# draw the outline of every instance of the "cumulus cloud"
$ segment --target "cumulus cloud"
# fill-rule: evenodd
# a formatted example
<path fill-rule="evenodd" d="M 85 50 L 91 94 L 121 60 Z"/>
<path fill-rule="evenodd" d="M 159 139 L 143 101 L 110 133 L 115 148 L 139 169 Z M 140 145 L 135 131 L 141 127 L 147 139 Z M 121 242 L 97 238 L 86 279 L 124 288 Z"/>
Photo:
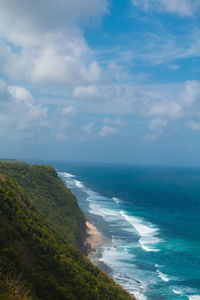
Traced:
<path fill-rule="evenodd" d="M 160 135 L 164 133 L 173 122 L 177 122 L 181 120 L 186 123 L 193 117 L 197 116 L 200 108 L 200 82 L 196 80 L 194 80 L 181 83 L 152 85 L 148 84 L 120 84 L 118 85 L 112 84 L 104 86 L 100 85 L 81 87 L 75 88 L 77 99 L 99 99 L 102 101 L 84 101 L 84 110 L 93 114 L 98 113 L 110 114 L 110 116 L 104 119 L 103 123 L 109 127 L 117 129 L 117 131 L 127 127 L 128 122 L 122 119 L 122 115 L 127 115 L 145 118 L 147 124 L 147 128 L 156 135 L 156 139 Z M 83 101 L 79 101 L 75 103 L 81 111 L 83 107 Z M 98 91 L 102 98 L 95 98 L 95 93 Z M 103 132 L 110 129 L 105 128 L 101 132 L 101 136 L 108 134 Z M 172 129 L 173 125 L 169 127 Z"/>
<path fill-rule="evenodd" d="M 196 131 L 200 131 L 200 122 L 198 121 L 199 122 L 195 121 L 190 121 L 186 124 L 193 130 Z"/>
<path fill-rule="evenodd" d="M 144 138 L 144 142 L 153 139 L 153 140 L 165 132 L 168 127 L 175 122 L 185 122 L 190 128 L 194 130 L 198 130 L 198 122 L 191 121 L 191 118 L 199 118 L 200 100 L 200 82 L 195 80 L 191 81 L 187 81 L 183 84 L 168 85 L 156 86 L 143 85 L 143 90 L 139 90 L 135 92 L 138 100 L 132 104 L 134 105 L 132 106 L 137 107 L 137 112 L 148 120 L 148 127 L 153 134 L 148 135 Z"/>
<path fill-rule="evenodd" d="M 2 63 L 3 72 L 16 80 L 26 80 L 39 83 L 64 83 L 70 85 L 83 84 L 87 84 L 95 82 L 99 79 L 99 72 L 100 68 L 84 38 L 83 33 L 77 25 L 77 22 L 93 18 L 100 18 L 103 14 L 107 12 L 107 4 L 106 0 L 89 0 L 83 1 L 77 0 L 73 1 L 71 0 L 67 1 L 59 0 L 56 2 L 51 0 L 43 1 L 37 0 L 33 2 L 23 0 L 19 2 L 0 0 L 1 7 L 0 14 L 0 37 L 1 39 L 0 52 L 3 56 Z"/>
<path fill-rule="evenodd" d="M 194 81 L 186 81 L 185 88 L 184 92 L 182 96 L 183 103 L 187 106 L 190 106 L 199 99 L 200 99 L 200 82 L 196 80 L 192 80 Z"/>
<path fill-rule="evenodd" d="M 95 99 L 100 97 L 100 93 L 97 86 L 95 85 L 92 85 L 88 86 L 79 86 L 75 87 L 73 91 L 73 95 L 75 98 L 84 99 Z"/>
<path fill-rule="evenodd" d="M 104 121 L 105 124 L 108 124 L 116 126 L 123 126 L 125 124 L 123 120 L 120 118 L 113 119 L 107 118 L 105 118 Z"/>
<path fill-rule="evenodd" d="M 44 32 L 48 32 L 55 29 L 58 30 L 62 29 L 68 25 L 78 21 L 90 18 L 94 19 L 102 16 L 102 14 L 107 12 L 107 0 L 85 0 L 84 2 L 80 0 L 70 0 L 66 1 L 62 0 L 57 0 L 56 3 L 52 0 L 46 0 L 45 2 L 38 0 L 33 1 L 35 2 L 28 2 L 25 0 L 20 0 L 20 2 L 14 2 L 11 0 L 1 0 L 1 22 L 8 24 L 9 28 L 5 29 L 9 31 L 12 26 L 11 22 L 10 23 L 5 19 L 9 16 L 12 17 L 12 22 L 16 23 L 18 28 L 17 28 L 13 28 L 13 32 L 19 28 L 24 30 L 26 32 L 35 31 L 35 33 L 43 31 Z M 12 35 L 11 31 L 9 35 Z"/>
<path fill-rule="evenodd" d="M 81 127 L 83 132 L 87 135 L 91 135 L 92 131 L 93 133 L 94 127 L 94 122 L 90 122 L 86 125 L 84 125 Z"/>
<path fill-rule="evenodd" d="M 173 103 L 175 102 L 170 103 L 165 100 L 163 103 L 160 103 L 152 105 L 148 112 L 149 116 L 165 116 L 169 118 L 175 119 L 180 117 L 181 115 L 181 105 L 178 103 Z"/>
<path fill-rule="evenodd" d="M 76 114 L 76 108 L 72 105 L 68 105 L 70 106 L 64 106 L 61 110 L 61 115 L 70 117 L 74 117 Z"/>
<path fill-rule="evenodd" d="M 28 102 L 27 101 L 31 103 L 33 102 L 33 98 L 29 91 L 26 89 L 22 87 L 14 86 L 10 86 L 12 87 L 8 87 L 8 90 L 12 96 L 20 101 L 24 101 Z"/>
<path fill-rule="evenodd" d="M 41 41 L 38 40 L 35 45 L 29 46 L 24 46 L 20 45 L 20 51 L 16 53 L 11 45 L 9 51 L 3 53 L 4 58 L 3 69 L 4 73 L 11 77 L 13 79 L 18 80 L 30 81 L 34 83 L 54 83 L 67 84 L 71 86 L 78 84 L 86 84 L 98 81 L 100 72 L 100 68 L 97 62 L 93 59 L 91 51 L 84 40 L 83 37 L 76 33 L 71 37 L 64 35 L 58 36 L 53 34 L 49 34 L 48 37 L 41 38 Z M 2 44 L 1 48 L 5 46 Z"/>
<path fill-rule="evenodd" d="M 198 9 L 200 8 L 200 4 L 198 0 L 192 0 L 194 1 L 188 0 L 132 0 L 133 5 L 142 9 L 146 11 L 155 11 L 153 10 L 160 11 L 164 11 L 168 13 L 173 13 L 178 15 L 182 17 L 193 17 Z"/>
<path fill-rule="evenodd" d="M 37 104 L 32 96 L 29 91 L 22 87 L 16 86 L 9 86 L 1 81 L 0 84 L 0 126 L 2 135 L 7 139 L 18 139 L 26 137 L 31 137 L 37 135 L 38 138 L 40 136 L 39 129 L 48 126 L 49 124 L 47 116 L 47 108 L 41 105 Z"/>
<path fill-rule="evenodd" d="M 154 118 L 158 118 L 176 120 L 185 117 L 187 118 L 189 115 L 197 113 L 197 106 L 200 105 L 200 82 L 195 80 L 187 81 L 182 84 L 174 84 L 155 86 L 151 85 L 143 86 L 143 91 L 137 91 L 137 96 L 139 100 L 139 110 L 147 117 Z"/>
<path fill-rule="evenodd" d="M 167 123 L 168 123 L 166 119 L 157 118 L 155 119 L 151 119 L 149 125 L 149 129 L 154 132 L 158 134 L 162 133 L 163 129 L 166 127 Z"/>
<path fill-rule="evenodd" d="M 153 141 L 167 129 L 169 124 L 181 119 L 192 129 L 197 130 L 198 125 L 196 115 L 199 110 L 200 90 L 200 81 L 190 81 L 180 84 L 161 84 L 157 85 L 141 83 L 144 74 L 140 74 L 140 82 L 123 68 L 126 59 L 126 67 L 134 57 L 132 51 L 126 51 L 116 50 L 116 58 L 102 63 L 103 67 L 98 62 L 97 55 L 88 45 L 80 26 L 92 19 L 99 20 L 107 11 L 107 0 L 101 0 L 62 0 L 30 1 L 22 0 L 18 1 L 6 0 L 0 0 L 1 7 L 0 14 L 0 66 L 3 74 L 12 79 L 15 85 L 10 87 L 0 82 L 0 116 L 1 134 L 11 132 L 13 137 L 26 132 L 36 133 L 42 126 L 52 130 L 56 139 L 61 141 L 67 139 L 76 130 L 83 135 L 92 136 L 96 129 L 96 135 L 103 137 L 110 137 L 118 134 L 125 126 L 124 115 L 129 115 L 128 119 L 143 117 L 150 133 L 145 136 L 144 140 Z M 178 51 L 176 42 L 172 41 L 171 36 L 164 36 L 161 42 L 155 34 L 155 40 L 151 39 L 153 46 L 149 54 L 144 56 L 148 61 L 168 62 L 176 58 L 182 58 L 199 54 L 199 39 L 192 47 L 179 46 Z M 132 0 L 134 5 L 146 10 L 164 11 L 182 16 L 193 16 L 199 5 L 199 1 L 179 0 Z M 62 96 L 62 107 L 57 108 L 56 97 L 52 96 L 55 107 L 54 111 L 50 109 L 51 123 L 48 121 L 47 108 L 42 105 L 37 104 L 35 99 L 28 90 L 22 87 L 22 82 L 34 84 L 34 90 L 39 94 L 37 87 L 41 84 Z M 76 118 L 80 111 L 85 114 L 93 114 L 94 118 L 89 118 L 85 120 Z M 107 116 L 101 125 L 95 117 L 101 113 Z M 168 68 L 178 69 L 177 64 L 171 64 Z M 102 81 L 102 73 L 107 80 Z"/>
<path fill-rule="evenodd" d="M 104 125 L 101 130 L 100 129 L 99 135 L 104 138 L 107 137 L 119 134 L 120 130 L 117 128 L 106 125 Z"/>

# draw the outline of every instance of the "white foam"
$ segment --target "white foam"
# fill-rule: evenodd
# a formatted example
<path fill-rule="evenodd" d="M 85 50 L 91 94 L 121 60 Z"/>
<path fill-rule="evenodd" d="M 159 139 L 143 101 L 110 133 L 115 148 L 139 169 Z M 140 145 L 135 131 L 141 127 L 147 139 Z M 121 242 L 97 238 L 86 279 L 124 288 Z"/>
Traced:
<path fill-rule="evenodd" d="M 119 239 L 119 241 L 113 238 L 112 239 L 112 246 L 104 246 L 102 249 L 102 256 L 99 260 L 104 262 L 106 264 L 111 267 L 116 267 L 116 262 L 118 267 L 124 267 L 126 264 L 125 260 L 129 261 L 133 261 L 134 255 L 129 253 L 128 250 L 129 247 L 120 246 L 121 241 Z"/>
<path fill-rule="evenodd" d="M 79 181 L 74 179 L 74 182 L 75 186 L 76 186 L 81 189 L 85 188 L 82 182 Z"/>
<path fill-rule="evenodd" d="M 101 216 L 107 221 L 116 221 L 122 218 L 119 212 L 119 211 L 112 208 L 107 207 L 109 203 L 113 203 L 110 198 L 105 197 L 85 187 L 83 183 L 75 178 L 76 176 L 72 174 L 65 172 L 58 172 L 58 174 L 62 177 L 66 179 L 66 184 L 71 188 L 75 187 L 84 190 L 87 194 L 88 195 L 87 200 L 89 203 L 89 208 L 90 208 L 89 212 L 93 214 Z M 118 198 L 114 197 L 112 199 L 116 204 L 120 201 Z"/>
<path fill-rule="evenodd" d="M 118 206 L 120 203 L 120 199 L 116 197 L 112 197 L 112 199 Z"/>
<path fill-rule="evenodd" d="M 137 300 L 147 300 L 146 296 L 144 296 L 144 295 L 137 292 L 134 292 L 133 294 Z"/>
<path fill-rule="evenodd" d="M 158 252 L 161 250 L 158 249 L 154 249 L 156 248 L 149 247 L 142 245 L 141 244 L 142 249 L 148 252 Z"/>
<path fill-rule="evenodd" d="M 142 219 L 131 216 L 126 215 L 122 210 L 121 212 L 121 214 L 127 222 L 129 222 L 135 229 L 140 236 L 139 242 L 144 250 L 150 252 L 156 252 L 161 250 L 154 248 L 153 245 L 158 243 L 162 240 L 157 237 L 159 230 L 152 225 L 151 223 L 147 222 Z"/>
<path fill-rule="evenodd" d="M 116 221 L 120 220 L 120 215 L 117 210 L 106 208 L 102 208 L 102 206 L 100 204 L 93 202 L 89 200 L 89 206 L 90 208 L 89 212 L 93 214 L 98 215 L 102 217 L 107 221 Z"/>
<path fill-rule="evenodd" d="M 176 294 L 182 295 L 183 294 L 182 291 L 176 289 L 172 289 L 173 293 Z"/>
<path fill-rule="evenodd" d="M 190 295 L 192 296 L 188 296 L 189 300 L 200 300 L 200 295 Z"/>
<path fill-rule="evenodd" d="M 66 179 L 66 184 L 70 187 L 71 187 L 75 186 L 81 189 L 85 189 L 85 187 L 82 182 L 79 181 L 75 179 L 76 176 L 72 174 L 65 172 L 58 172 L 58 174 L 62 177 Z"/>
<path fill-rule="evenodd" d="M 60 175 L 66 178 L 74 178 L 75 176 L 75 175 L 65 172 L 58 172 Z"/>
<path fill-rule="evenodd" d="M 131 246 L 124 247 L 126 246 L 121 246 L 121 240 L 116 239 L 112 238 L 112 244 L 110 245 L 106 245 L 102 247 L 102 256 L 99 261 L 102 261 L 107 265 L 112 268 L 113 271 L 111 275 L 115 281 L 119 284 L 125 289 L 132 295 L 136 297 L 139 300 L 146 300 L 146 297 L 144 296 L 145 288 L 144 284 L 137 279 L 135 279 L 135 272 L 134 274 L 134 278 L 131 274 L 127 269 L 131 267 L 130 266 L 129 262 L 133 260 L 135 256 L 128 251 L 130 247 Z M 134 267 L 133 263 L 131 268 L 133 268 Z"/>
<path fill-rule="evenodd" d="M 99 194 L 91 190 L 87 189 L 86 188 L 87 195 L 88 193 L 88 199 L 86 200 L 90 201 L 94 201 L 101 202 L 99 201 L 104 202 L 108 202 L 110 199 Z"/>
<path fill-rule="evenodd" d="M 119 271 L 114 273 L 113 278 L 116 282 L 120 284 L 124 289 L 128 290 L 131 295 L 135 296 L 137 300 L 145 300 L 147 299 L 145 295 L 144 294 L 146 289 L 144 285 L 140 282 L 132 277 L 128 276 L 126 275 L 128 274 Z"/>
<path fill-rule="evenodd" d="M 158 270 L 156 271 L 158 274 L 159 278 L 165 282 L 169 282 L 170 280 L 167 276 L 167 275 L 163 273 Z"/>

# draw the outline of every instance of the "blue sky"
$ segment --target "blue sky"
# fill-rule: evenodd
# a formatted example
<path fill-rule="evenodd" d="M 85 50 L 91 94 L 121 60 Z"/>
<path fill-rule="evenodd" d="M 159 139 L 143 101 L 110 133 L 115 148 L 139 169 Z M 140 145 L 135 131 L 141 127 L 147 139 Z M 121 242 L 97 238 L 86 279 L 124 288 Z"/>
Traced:
<path fill-rule="evenodd" d="M 200 4 L 198 0 L 90 0 L 26 1 L 0 0 L 0 136 L 1 142 L 0 157 L 56 159 L 87 161 L 174 165 L 200 165 Z"/>

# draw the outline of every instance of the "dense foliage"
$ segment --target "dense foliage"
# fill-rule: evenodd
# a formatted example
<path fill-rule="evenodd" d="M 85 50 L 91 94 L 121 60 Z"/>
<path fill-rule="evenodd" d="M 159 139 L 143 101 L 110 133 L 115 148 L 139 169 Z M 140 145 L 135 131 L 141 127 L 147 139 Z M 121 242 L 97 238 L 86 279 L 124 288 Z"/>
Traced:
<path fill-rule="evenodd" d="M 84 237 L 85 227 L 84 217 L 79 207 L 75 198 L 58 177 L 54 169 L 48 166 L 31 166 L 21 163 L 9 163 L 1 162 L 0 167 L 0 269 L 4 277 L 8 274 L 15 276 L 21 274 L 21 278 L 31 292 L 31 298 L 22 297 L 17 299 L 37 299 L 48 300 L 80 299 L 86 300 L 101 299 L 132 299 L 127 293 L 105 274 L 96 267 L 95 268 L 76 246 L 79 245 L 78 239 Z M 4 292 L 7 282 L 0 277 L 0 287 L 4 286 Z M 3 290 L 0 289 L 0 296 L 3 295 Z M 7 299 L 16 299 L 7 297 Z"/>
<path fill-rule="evenodd" d="M 35 297 L 29 289 L 28 287 L 27 289 L 25 282 L 19 277 L 13 277 L 13 274 L 3 275 L 1 271 L 0 274 L 0 299 L 3 300 L 35 300 L 39 299 Z"/>
<path fill-rule="evenodd" d="M 69 189 L 66 187 L 58 176 L 54 168 L 50 166 L 42 165 L 30 165 L 18 162 L 16 163 L 8 163 L 0 162 L 0 173 L 4 173 L 14 179 L 22 186 L 25 193 L 39 212 L 41 216 L 43 216 L 48 224 L 53 227 L 55 231 L 63 236 L 69 242 L 80 247 L 82 246 L 86 228 L 85 225 L 85 218 L 77 203 L 76 199 Z"/>

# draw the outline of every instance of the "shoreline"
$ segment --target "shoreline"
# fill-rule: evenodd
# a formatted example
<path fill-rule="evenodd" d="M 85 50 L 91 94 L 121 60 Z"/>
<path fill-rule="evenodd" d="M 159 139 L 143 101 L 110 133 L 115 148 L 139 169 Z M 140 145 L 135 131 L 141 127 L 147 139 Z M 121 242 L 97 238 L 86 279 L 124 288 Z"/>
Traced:
<path fill-rule="evenodd" d="M 86 223 L 87 229 L 87 233 L 84 244 L 85 244 L 86 251 L 86 255 L 87 257 L 92 263 L 93 264 L 97 266 L 104 272 L 108 275 L 112 277 L 112 269 L 103 262 L 100 260 L 101 254 L 101 247 L 108 243 L 108 239 L 105 238 L 99 231 L 96 226 L 92 224 L 87 220 Z"/>
<path fill-rule="evenodd" d="M 101 234 L 98 230 L 96 226 L 92 224 L 87 220 L 86 223 L 87 229 L 86 231 L 87 233 L 85 241 L 85 246 L 87 250 L 86 255 L 88 259 L 90 259 L 91 263 L 97 266 L 111 278 L 120 286 L 128 292 L 133 299 L 133 300 L 137 300 L 136 296 L 124 287 L 113 278 L 113 271 L 111 267 L 110 267 L 101 260 L 101 247 L 108 243 L 112 243 Z M 135 283 L 141 285 L 141 282 L 134 278 Z"/>
<path fill-rule="evenodd" d="M 97 227 L 92 224 L 87 220 L 86 223 L 86 228 L 87 226 L 86 233 L 86 237 L 84 243 L 87 250 L 87 256 L 91 253 L 97 253 L 97 250 L 106 243 L 106 242 L 102 235 L 98 230 Z"/>

